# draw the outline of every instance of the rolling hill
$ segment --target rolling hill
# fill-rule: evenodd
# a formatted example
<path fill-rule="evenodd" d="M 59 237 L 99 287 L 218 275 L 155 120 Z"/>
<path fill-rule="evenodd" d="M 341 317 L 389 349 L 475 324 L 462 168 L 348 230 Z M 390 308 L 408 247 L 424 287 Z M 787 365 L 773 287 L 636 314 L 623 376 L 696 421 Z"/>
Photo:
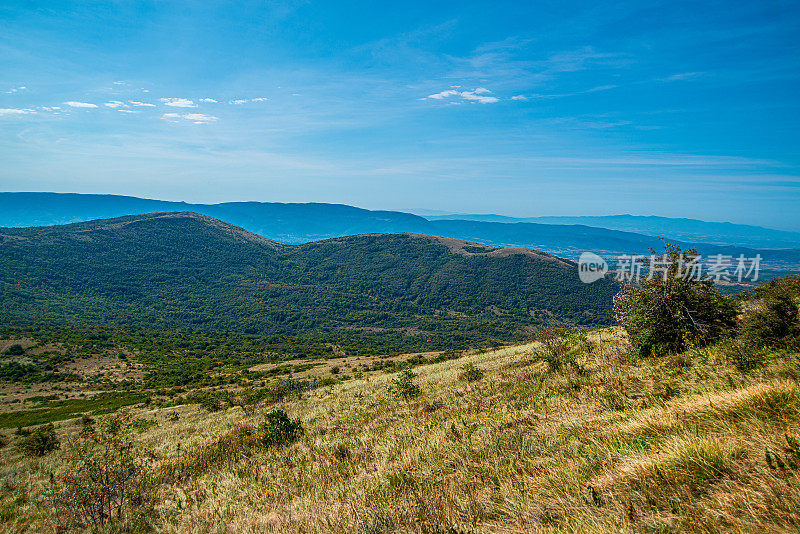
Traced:
<path fill-rule="evenodd" d="M 550 218 L 515 219 L 501 216 L 466 215 L 425 218 L 407 213 L 392 211 L 371 211 L 341 204 L 238 202 L 215 204 L 191 204 L 120 196 L 43 193 L 0 193 L 0 226 L 15 227 L 47 226 L 163 211 L 189 211 L 220 219 L 270 239 L 289 244 L 299 244 L 337 237 L 376 233 L 414 233 L 443 236 L 477 242 L 487 245 L 532 248 L 574 260 L 584 251 L 590 250 L 605 256 L 628 254 L 648 254 L 649 248 L 662 249 L 661 236 L 683 248 L 695 247 L 705 256 L 717 254 L 752 257 L 761 253 L 764 268 L 786 272 L 800 268 L 800 250 L 791 233 L 738 225 L 653 217 L 564 218 L 565 224 L 556 224 L 557 220 Z M 777 250 L 777 245 L 796 247 Z M 769 248 L 751 248 L 756 245 Z"/>
<path fill-rule="evenodd" d="M 363 343 L 366 338 L 413 348 L 462 346 L 491 337 L 510 340 L 527 338 L 535 325 L 549 322 L 594 325 L 608 324 L 611 300 L 617 287 L 607 279 L 588 286 L 579 281 L 575 264 L 540 251 L 489 247 L 460 240 L 406 233 L 358 235 L 296 245 L 282 244 L 213 218 L 190 212 L 165 212 L 49 227 L 0 229 L 0 321 L 15 325 L 43 324 L 199 331 L 229 331 L 286 336 L 303 336 L 340 343 Z"/>

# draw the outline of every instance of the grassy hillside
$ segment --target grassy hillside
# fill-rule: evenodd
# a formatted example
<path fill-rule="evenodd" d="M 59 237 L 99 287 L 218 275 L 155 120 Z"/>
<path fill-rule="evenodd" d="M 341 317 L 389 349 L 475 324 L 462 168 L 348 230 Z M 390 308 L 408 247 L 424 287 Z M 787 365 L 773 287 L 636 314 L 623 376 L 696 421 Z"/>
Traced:
<path fill-rule="evenodd" d="M 558 369 L 551 367 L 541 345 L 521 345 L 416 368 L 420 396 L 405 400 L 386 391 L 394 375 L 375 375 L 263 404 L 249 416 L 238 407 L 211 414 L 195 405 L 149 409 L 143 406 L 132 409 L 128 418 L 137 422 L 136 443 L 154 449 L 155 510 L 139 522 L 165 532 L 686 532 L 788 532 L 800 529 L 800 387 L 799 355 L 772 353 L 763 366 L 745 373 L 732 364 L 726 344 L 655 360 L 638 360 L 619 330 L 602 330 L 574 342 Z M 1 450 L 3 532 L 43 532 L 56 528 L 49 502 L 51 472 L 58 479 L 68 466 L 63 452 L 27 459 L 9 445 Z M 261 449 L 244 437 L 276 406 L 302 422 L 305 432 L 296 442 Z M 81 426 L 67 421 L 57 427 L 59 437 L 76 436 Z M 483 372 L 466 372 L 467 363 Z"/>
<path fill-rule="evenodd" d="M 521 249 L 495 249 L 470 243 L 415 234 L 387 234 L 356 236 L 294 246 L 282 245 L 218 220 L 187 212 L 133 216 L 46 228 L 3 229 L 0 233 L 0 321 L 21 326 L 42 325 L 236 332 L 264 335 L 299 336 L 357 346 L 370 339 L 405 349 L 460 348 L 489 337 L 510 340 L 525 339 L 537 323 L 558 322 L 588 325 L 607 324 L 615 285 L 607 279 L 588 286 L 579 281 L 575 264 L 545 254 Z"/>

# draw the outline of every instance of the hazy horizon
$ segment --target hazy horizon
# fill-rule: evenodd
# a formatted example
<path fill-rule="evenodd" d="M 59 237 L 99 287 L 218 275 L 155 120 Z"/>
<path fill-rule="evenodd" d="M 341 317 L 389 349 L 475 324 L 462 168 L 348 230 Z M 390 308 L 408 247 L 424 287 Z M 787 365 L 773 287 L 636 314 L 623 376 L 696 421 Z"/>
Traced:
<path fill-rule="evenodd" d="M 393 5 L 286 2 L 268 5 L 258 2 L 159 3 L 125 2 L 82 4 L 55 2 L 43 7 L 11 1 L 0 8 L 0 149 L 2 190 L 95 193 L 206 203 L 233 201 L 326 202 L 389 210 L 429 209 L 455 213 L 497 213 L 516 217 L 635 214 L 722 221 L 800 231 L 799 58 L 800 5 L 782 2 L 683 3 L 654 1 L 597 6 L 590 3 L 416 3 Z"/>

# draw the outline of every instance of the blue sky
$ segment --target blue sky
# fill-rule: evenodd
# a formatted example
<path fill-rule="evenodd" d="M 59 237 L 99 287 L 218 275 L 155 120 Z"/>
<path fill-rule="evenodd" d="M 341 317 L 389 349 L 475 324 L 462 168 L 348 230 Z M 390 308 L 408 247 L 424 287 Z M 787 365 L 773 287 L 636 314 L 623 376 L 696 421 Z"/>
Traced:
<path fill-rule="evenodd" d="M 0 190 L 109 193 L 201 202 L 241 200 L 344 203 L 374 209 L 418 209 L 525 216 L 635 213 L 738 222 L 800 230 L 800 5 L 797 1 L 653 2 L 410 2 L 399 3 L 358 2 L 4 2 L 0 9 Z"/>

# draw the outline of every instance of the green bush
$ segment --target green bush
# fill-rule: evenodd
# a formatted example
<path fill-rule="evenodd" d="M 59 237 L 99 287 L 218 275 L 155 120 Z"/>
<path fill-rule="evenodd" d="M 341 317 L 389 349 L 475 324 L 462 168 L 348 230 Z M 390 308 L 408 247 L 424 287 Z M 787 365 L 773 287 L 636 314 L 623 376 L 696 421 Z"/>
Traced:
<path fill-rule="evenodd" d="M 407 368 L 399 373 L 397 377 L 392 380 L 388 388 L 389 392 L 407 401 L 420 395 L 420 387 L 413 382 L 417 375 L 409 368 Z"/>
<path fill-rule="evenodd" d="M 17 447 L 24 453 L 31 456 L 41 457 L 52 451 L 60 448 L 60 441 L 56 435 L 53 424 L 51 423 L 39 427 L 34 430 L 28 435 L 19 440 Z"/>
<path fill-rule="evenodd" d="M 469 363 L 462 367 L 462 371 L 459 377 L 460 379 L 468 382 L 472 382 L 481 380 L 484 376 L 484 371 L 473 364 Z"/>
<path fill-rule="evenodd" d="M 755 291 L 754 299 L 748 304 L 740 322 L 740 332 L 742 337 L 751 344 L 779 349 L 800 350 L 800 308 L 797 303 L 800 298 L 800 276 L 793 276 L 772 279 Z"/>
<path fill-rule="evenodd" d="M 692 346 L 703 346 L 715 341 L 732 332 L 736 324 L 738 309 L 734 299 L 722 295 L 710 280 L 698 280 L 683 273 L 688 262 L 698 257 L 696 250 L 681 251 L 678 247 L 667 245 L 663 261 L 664 272 L 658 273 L 642 282 L 626 284 L 614 300 L 615 318 L 626 330 L 632 343 L 643 357 L 660 356 L 683 351 Z"/>
<path fill-rule="evenodd" d="M 221 411 L 223 407 L 222 403 L 220 399 L 212 395 L 208 395 L 203 397 L 200 402 L 200 405 L 205 409 L 210 412 L 216 412 Z"/>
<path fill-rule="evenodd" d="M 765 347 L 760 347 L 743 339 L 737 339 L 725 347 L 729 358 L 738 371 L 745 373 L 764 366 L 771 354 L 771 350 Z"/>
<path fill-rule="evenodd" d="M 25 353 L 25 349 L 19 344 L 13 344 L 4 351 L 4 354 L 14 356 L 22 355 Z"/>
<path fill-rule="evenodd" d="M 266 447 L 277 446 L 293 442 L 304 432 L 301 422 L 298 420 L 291 420 L 284 410 L 274 410 L 267 413 L 265 421 L 261 427 L 261 435 L 260 440 L 262 445 Z"/>

